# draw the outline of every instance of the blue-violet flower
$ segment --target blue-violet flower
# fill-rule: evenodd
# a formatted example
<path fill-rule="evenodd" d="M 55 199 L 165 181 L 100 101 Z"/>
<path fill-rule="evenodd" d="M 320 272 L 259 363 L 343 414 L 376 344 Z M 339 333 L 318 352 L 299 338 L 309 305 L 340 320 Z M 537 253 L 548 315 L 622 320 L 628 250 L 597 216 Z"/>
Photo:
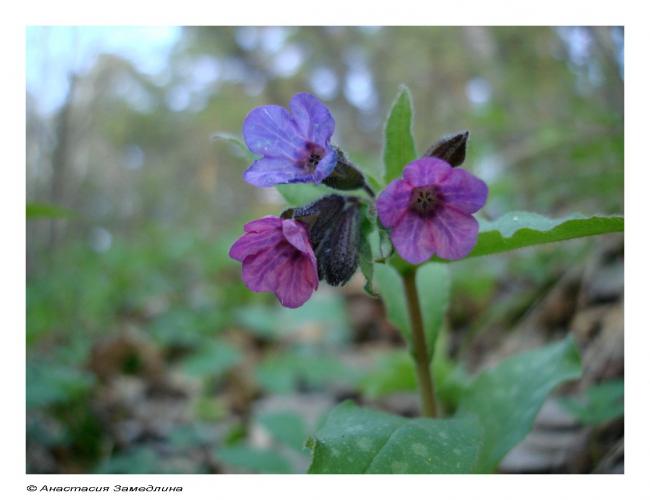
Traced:
<path fill-rule="evenodd" d="M 266 105 L 255 108 L 246 117 L 243 126 L 243 134 L 246 145 L 252 152 L 261 156 L 244 173 L 244 180 L 249 183 L 258 187 L 265 187 L 287 183 L 319 183 L 331 174 L 337 164 L 337 153 L 329 143 L 335 127 L 335 121 L 328 109 L 315 97 L 307 93 L 300 93 L 293 96 L 290 102 L 291 113 L 279 105 Z"/>

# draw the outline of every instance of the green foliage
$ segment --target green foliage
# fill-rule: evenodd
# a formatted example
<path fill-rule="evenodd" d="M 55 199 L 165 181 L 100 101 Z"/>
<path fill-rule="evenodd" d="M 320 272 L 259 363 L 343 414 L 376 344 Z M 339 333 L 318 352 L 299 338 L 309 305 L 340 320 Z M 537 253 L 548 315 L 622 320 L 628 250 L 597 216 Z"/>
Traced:
<path fill-rule="evenodd" d="M 405 295 L 404 286 L 399 272 L 391 266 L 383 264 L 375 264 L 375 278 L 383 301 L 386 309 L 386 315 L 388 319 L 400 332 L 409 346 L 409 351 L 412 351 L 412 334 Z"/>
<path fill-rule="evenodd" d="M 139 447 L 131 450 L 116 454 L 101 463 L 94 472 L 101 474 L 162 474 L 171 473 L 163 465 L 154 451 L 148 448 L 143 447 Z"/>
<path fill-rule="evenodd" d="M 563 341 L 509 358 L 494 368 L 484 372 L 470 382 L 466 381 L 456 387 L 460 389 L 458 412 L 450 419 L 408 419 L 367 409 L 359 408 L 351 403 L 343 404 L 334 409 L 309 443 L 314 455 L 310 472 L 329 473 L 481 473 L 492 472 L 506 453 L 528 433 L 543 402 L 551 391 L 562 382 L 579 377 L 581 371 L 579 354 L 572 337 Z M 371 386 L 371 390 L 385 390 L 386 386 Z"/>
<path fill-rule="evenodd" d="M 63 405 L 83 397 L 90 391 L 94 383 L 94 377 L 90 374 L 81 370 L 77 367 L 61 365 L 41 360 L 32 360 L 27 362 L 27 408 L 38 408 L 56 404 Z"/>
<path fill-rule="evenodd" d="M 483 443 L 480 451 L 477 472 L 492 472 L 508 451 L 526 436 L 532 427 L 535 417 L 549 393 L 561 382 L 578 378 L 581 373 L 580 356 L 574 341 L 570 336 L 566 339 L 548 346 L 511 357 L 492 369 L 482 373 L 474 380 L 460 400 L 458 415 L 472 415 L 478 417 L 483 431 Z"/>
<path fill-rule="evenodd" d="M 374 399 L 386 395 L 398 392 L 414 392 L 417 388 L 417 383 L 414 364 L 408 353 L 402 350 L 394 352 L 386 353 L 382 355 L 375 360 L 373 368 L 360 380 L 360 388 L 365 398 Z"/>
<path fill-rule="evenodd" d="M 245 445 L 238 445 L 220 449 L 214 453 L 217 460 L 234 468 L 245 472 L 268 473 L 279 474 L 292 472 L 290 463 L 283 455 L 276 451 L 264 449 L 255 448 Z"/>
<path fill-rule="evenodd" d="M 350 402 L 344 402 L 331 411 L 325 423 L 308 442 L 314 456 L 308 472 L 333 474 L 388 473 L 468 473 L 474 469 L 480 445 L 480 429 L 474 418 L 452 419 L 409 419 L 378 411 L 359 407 Z"/>
<path fill-rule="evenodd" d="M 183 360 L 182 367 L 186 374 L 196 377 L 204 377 L 208 376 L 219 377 L 242 360 L 242 353 L 238 348 L 227 342 L 218 340 L 211 340 L 198 347 L 196 352 Z"/>
<path fill-rule="evenodd" d="M 468 257 L 473 257 L 505 252 L 520 248 L 578 238 L 615 232 L 623 232 L 624 226 L 624 220 L 622 216 L 584 216 L 580 214 L 574 214 L 558 219 L 553 219 L 537 214 L 525 212 L 512 212 L 502 216 L 495 221 L 487 222 L 481 221 L 478 243 Z"/>
<path fill-rule="evenodd" d="M 412 120 L 413 116 L 412 105 L 412 100 L 409 89 L 405 86 L 401 86 L 387 118 L 384 133 L 384 149 L 383 153 L 384 169 L 384 178 L 385 184 L 400 176 L 405 165 L 414 160 L 417 154 L 412 133 Z"/>
<path fill-rule="evenodd" d="M 437 340 L 438 334 L 442 325 L 449 302 L 450 286 L 450 274 L 447 266 L 443 264 L 432 263 L 428 263 L 418 268 L 416 276 L 416 282 L 420 307 L 422 312 L 427 348 L 428 359 L 431 360 L 433 355 Z"/>
<path fill-rule="evenodd" d="M 586 390 L 584 394 L 573 397 L 568 397 L 560 399 L 560 403 L 574 416 L 582 423 L 586 425 L 600 425 L 621 417 L 624 413 L 624 383 L 623 379 L 617 379 L 608 381 L 591 387 Z"/>
<path fill-rule="evenodd" d="M 277 393 L 289 393 L 295 390 L 301 383 L 313 388 L 321 388 L 336 382 L 344 382 L 353 383 L 358 376 L 356 372 L 343 364 L 337 356 L 330 354 L 311 352 L 290 352 L 268 355 L 255 369 L 255 379 L 266 392 Z"/>
<path fill-rule="evenodd" d="M 304 444 L 308 434 L 306 425 L 303 418 L 298 413 L 287 411 L 278 411 L 265 413 L 258 415 L 257 420 L 261 426 L 265 428 L 277 442 L 284 444 L 300 452 L 304 451 Z"/>
<path fill-rule="evenodd" d="M 58 219 L 73 217 L 73 212 L 67 209 L 55 205 L 42 203 L 28 202 L 26 208 L 26 218 L 29 219 L 45 218 L 50 219 Z"/>

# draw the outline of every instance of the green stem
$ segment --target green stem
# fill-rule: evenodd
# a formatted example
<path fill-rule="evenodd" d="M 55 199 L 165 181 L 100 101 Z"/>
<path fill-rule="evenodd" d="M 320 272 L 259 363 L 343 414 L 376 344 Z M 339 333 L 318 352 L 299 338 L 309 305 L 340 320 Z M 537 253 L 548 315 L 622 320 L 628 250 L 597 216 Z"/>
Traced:
<path fill-rule="evenodd" d="M 436 416 L 436 407 L 433 382 L 430 370 L 430 364 L 427 349 L 421 309 L 417 291 L 416 281 L 415 278 L 416 274 L 415 269 L 408 271 L 402 275 L 411 325 L 414 354 L 423 415 L 432 418 Z"/>

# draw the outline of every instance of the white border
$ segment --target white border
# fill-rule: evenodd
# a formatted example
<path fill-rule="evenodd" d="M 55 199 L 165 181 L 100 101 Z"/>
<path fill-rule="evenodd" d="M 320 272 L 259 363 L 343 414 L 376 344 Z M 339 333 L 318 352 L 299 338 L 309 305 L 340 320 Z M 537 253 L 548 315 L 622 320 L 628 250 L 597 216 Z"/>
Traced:
<path fill-rule="evenodd" d="M 238 2 L 185 0 L 164 6 L 159 2 L 115 0 L 92 7 L 89 1 L 11 2 L 4 7 L 0 46 L 3 71 L 2 86 L 2 169 L 4 178 L 0 209 L 3 219 L 2 270 L 3 351 L 2 370 L 3 396 L 1 469 L 7 481 L 0 487 L 4 498 L 36 498 L 47 494 L 26 492 L 27 484 L 70 485 L 183 485 L 183 494 L 129 493 L 130 498 L 284 498 L 396 498 L 405 496 L 451 500 L 460 498 L 537 499 L 585 497 L 591 499 L 648 498 L 648 390 L 650 379 L 646 359 L 650 354 L 648 320 L 642 316 L 647 307 L 648 212 L 646 204 L 650 168 L 647 157 L 648 90 L 650 86 L 647 59 L 650 37 L 642 2 L 592 0 L 583 2 L 566 0 L 524 1 L 475 1 L 463 0 L 429 3 L 413 0 L 358 2 L 335 0 L 316 2 L 278 0 L 263 2 L 242 1 Z M 24 27 L 30 24 L 253 25 L 531 25 L 625 25 L 626 105 L 626 186 L 625 201 L 628 230 L 626 236 L 627 265 L 626 282 L 626 472 L 624 476 L 199 476 L 42 476 L 25 474 L 25 418 L 24 373 L 25 289 L 24 278 L 25 244 L 24 208 L 25 204 L 25 140 Z M 49 493 L 61 497 L 85 498 L 89 495 Z"/>

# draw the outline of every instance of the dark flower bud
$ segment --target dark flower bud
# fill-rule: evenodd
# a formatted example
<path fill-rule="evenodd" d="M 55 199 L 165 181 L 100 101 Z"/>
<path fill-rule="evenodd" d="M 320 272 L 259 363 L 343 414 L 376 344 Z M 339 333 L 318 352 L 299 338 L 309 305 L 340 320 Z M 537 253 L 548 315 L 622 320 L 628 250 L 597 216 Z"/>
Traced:
<path fill-rule="evenodd" d="M 444 160 L 453 167 L 461 165 L 465 161 L 467 143 L 469 138 L 469 131 L 464 131 L 443 138 L 427 150 L 424 156 L 436 157 Z"/>
<path fill-rule="evenodd" d="M 324 184 L 335 189 L 342 190 L 347 190 L 364 189 L 374 196 L 374 194 L 367 185 L 363 174 L 348 160 L 343 152 L 337 146 L 332 146 L 335 150 L 337 154 L 337 162 L 335 167 L 331 174 L 323 180 Z"/>
<path fill-rule="evenodd" d="M 344 285 L 351 277 L 357 269 L 360 238 L 360 216 L 358 199 L 353 197 L 345 197 L 333 194 L 322 198 L 302 207 L 287 210 L 282 214 L 282 218 L 293 218 L 306 224 L 308 228 L 309 239 L 316 255 L 319 278 L 334 286 Z"/>

